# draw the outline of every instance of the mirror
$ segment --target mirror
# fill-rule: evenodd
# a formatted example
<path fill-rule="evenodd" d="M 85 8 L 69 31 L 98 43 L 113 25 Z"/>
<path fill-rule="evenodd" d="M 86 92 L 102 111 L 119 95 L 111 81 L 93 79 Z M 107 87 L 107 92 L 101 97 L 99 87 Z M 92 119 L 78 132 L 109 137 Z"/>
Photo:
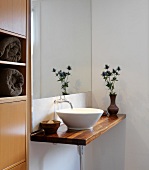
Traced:
<path fill-rule="evenodd" d="M 32 74 L 33 78 L 33 97 L 34 99 L 50 97 L 57 96 L 61 95 L 61 85 L 54 73 L 52 71 L 53 67 L 57 70 L 61 70 L 66 71 L 68 64 L 72 68 L 71 72 L 71 76 L 69 76 L 69 85 L 68 90 L 69 94 L 76 93 L 91 91 L 91 4 L 90 0 L 32 0 L 32 12 L 31 23 L 32 55 L 32 66 L 33 70 Z"/>

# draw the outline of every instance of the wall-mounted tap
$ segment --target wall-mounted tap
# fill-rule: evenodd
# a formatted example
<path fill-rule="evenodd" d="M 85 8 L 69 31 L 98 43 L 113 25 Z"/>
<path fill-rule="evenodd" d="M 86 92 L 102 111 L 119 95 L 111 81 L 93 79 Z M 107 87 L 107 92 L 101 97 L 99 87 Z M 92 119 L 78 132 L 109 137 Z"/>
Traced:
<path fill-rule="evenodd" d="M 73 108 L 73 107 L 72 103 L 64 98 L 65 99 L 59 98 L 61 99 L 54 100 L 54 120 L 56 120 L 56 112 L 55 105 L 61 103 L 66 103 L 64 102 L 68 103 L 69 103 L 69 104 L 72 110 Z"/>
<path fill-rule="evenodd" d="M 70 104 L 71 109 L 73 109 L 73 106 L 71 102 L 65 99 L 60 98 L 60 99 L 54 101 L 54 104 L 63 103 L 65 102 Z"/>

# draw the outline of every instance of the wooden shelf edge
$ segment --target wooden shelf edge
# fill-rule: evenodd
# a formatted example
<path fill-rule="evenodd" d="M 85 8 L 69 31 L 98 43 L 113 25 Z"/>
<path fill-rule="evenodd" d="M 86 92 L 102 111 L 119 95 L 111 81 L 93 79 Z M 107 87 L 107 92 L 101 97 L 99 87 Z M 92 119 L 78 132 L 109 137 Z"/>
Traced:
<path fill-rule="evenodd" d="M 14 97 L 8 97 L 0 98 L 0 104 L 7 103 L 17 102 L 22 101 L 26 101 L 27 100 L 27 96 L 18 96 Z"/>
<path fill-rule="evenodd" d="M 25 163 L 25 159 L 23 160 L 22 160 L 8 167 L 2 170 L 9 170 L 23 163 Z"/>
<path fill-rule="evenodd" d="M 14 36 L 21 38 L 26 39 L 26 36 L 25 35 L 21 35 L 16 33 L 5 30 L 0 28 L 0 32 L 11 36 L 11 35 Z"/>
<path fill-rule="evenodd" d="M 8 61 L 4 61 L 0 60 L 0 64 L 15 65 L 20 66 L 26 66 L 26 63 L 13 62 Z"/>
<path fill-rule="evenodd" d="M 67 128 L 61 130 L 60 128 L 56 134 L 46 135 L 43 134 L 45 133 L 40 130 L 33 132 L 32 132 L 30 137 L 31 141 L 41 142 L 56 143 L 66 144 L 79 145 L 84 145 L 84 146 L 88 144 L 94 140 L 99 137 L 106 132 L 118 124 L 124 119 L 126 118 L 126 115 L 124 114 L 119 114 L 116 116 L 111 116 L 101 117 L 101 118 L 94 126 L 92 130 L 84 130 L 80 131 L 70 130 L 67 131 Z M 60 127 L 61 128 L 63 125 Z"/>
<path fill-rule="evenodd" d="M 115 117 L 111 118 L 113 117 L 110 118 L 109 116 L 109 119 L 115 119 L 115 121 L 114 121 L 108 125 L 107 125 L 100 130 L 95 133 L 97 134 L 95 134 L 89 138 L 85 140 L 87 141 L 86 142 L 85 145 L 89 144 L 91 142 L 95 139 L 99 137 L 103 134 L 108 131 L 112 128 L 118 124 L 124 119 L 126 118 L 126 114 L 119 114 L 117 120 Z"/>

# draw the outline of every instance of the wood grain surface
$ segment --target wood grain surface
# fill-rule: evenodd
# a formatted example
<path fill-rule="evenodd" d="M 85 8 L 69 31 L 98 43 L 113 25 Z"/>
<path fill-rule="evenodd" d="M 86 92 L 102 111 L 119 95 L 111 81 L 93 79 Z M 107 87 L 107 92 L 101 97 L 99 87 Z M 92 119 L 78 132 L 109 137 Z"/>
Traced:
<path fill-rule="evenodd" d="M 1 0 L 0 3 L 0 31 L 5 30 L 3 31 L 7 33 L 9 32 L 16 33 L 21 35 L 26 36 L 26 0 Z"/>
<path fill-rule="evenodd" d="M 67 144 L 82 145 L 86 145 L 88 144 L 95 139 L 118 124 L 124 119 L 126 118 L 126 115 L 124 114 L 119 114 L 116 116 L 105 116 L 101 117 L 97 123 L 94 126 L 92 130 L 79 130 L 81 131 L 74 130 L 70 130 L 64 125 L 60 126 L 56 134 L 47 135 L 47 136 L 43 133 L 45 132 L 41 130 L 31 133 L 31 141 L 42 142 L 58 143 Z"/>
<path fill-rule="evenodd" d="M 23 162 L 25 162 L 26 157 L 25 156 L 26 150 L 25 152 L 26 146 L 26 140 L 25 142 L 26 134 L 26 101 L 22 101 L 18 102 L 14 102 L 10 103 L 0 104 L 0 170 L 6 169 L 6 168 L 11 166 L 15 166 Z"/>

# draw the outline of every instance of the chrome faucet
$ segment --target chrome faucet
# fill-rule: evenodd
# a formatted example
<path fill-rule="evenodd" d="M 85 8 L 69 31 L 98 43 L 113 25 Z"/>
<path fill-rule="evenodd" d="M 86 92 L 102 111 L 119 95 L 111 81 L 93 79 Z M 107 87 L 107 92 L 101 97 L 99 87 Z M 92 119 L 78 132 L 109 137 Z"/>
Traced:
<path fill-rule="evenodd" d="M 73 106 L 71 102 L 65 99 L 60 98 L 60 99 L 54 101 L 54 104 L 63 103 L 65 102 L 70 104 L 71 109 L 73 109 Z"/>

